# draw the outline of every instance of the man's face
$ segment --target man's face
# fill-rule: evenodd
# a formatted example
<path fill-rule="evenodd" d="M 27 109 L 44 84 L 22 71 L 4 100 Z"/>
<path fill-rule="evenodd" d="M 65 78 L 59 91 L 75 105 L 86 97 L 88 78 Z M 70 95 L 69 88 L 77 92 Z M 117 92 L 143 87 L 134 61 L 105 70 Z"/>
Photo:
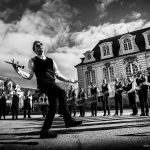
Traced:
<path fill-rule="evenodd" d="M 106 84 L 106 79 L 105 80 L 104 78 L 103 83 Z"/>
<path fill-rule="evenodd" d="M 39 56 L 41 56 L 43 53 L 44 52 L 43 45 L 43 44 L 39 42 L 37 43 L 36 43 L 35 47 L 35 51 L 34 52 Z"/>

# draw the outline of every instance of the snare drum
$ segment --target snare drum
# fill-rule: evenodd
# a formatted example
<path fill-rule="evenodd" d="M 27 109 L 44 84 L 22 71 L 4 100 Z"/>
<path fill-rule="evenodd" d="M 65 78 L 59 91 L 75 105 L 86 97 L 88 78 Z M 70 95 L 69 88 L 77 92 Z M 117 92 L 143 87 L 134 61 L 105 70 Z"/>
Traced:
<path fill-rule="evenodd" d="M 77 99 L 76 101 L 76 105 L 79 106 L 83 106 L 83 105 L 85 101 L 84 99 Z"/>

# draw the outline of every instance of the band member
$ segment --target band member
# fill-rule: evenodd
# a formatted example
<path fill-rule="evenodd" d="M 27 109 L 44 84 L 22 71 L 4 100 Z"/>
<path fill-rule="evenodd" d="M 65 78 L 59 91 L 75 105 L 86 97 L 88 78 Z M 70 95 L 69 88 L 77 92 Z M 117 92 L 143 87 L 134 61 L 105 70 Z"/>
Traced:
<path fill-rule="evenodd" d="M 74 88 L 73 90 L 73 85 L 71 85 L 70 88 L 68 95 L 68 98 L 71 98 L 71 103 L 69 106 L 68 104 L 70 115 L 72 115 L 72 109 L 74 113 L 74 118 L 76 115 L 76 104 L 75 106 L 76 94 Z"/>
<path fill-rule="evenodd" d="M 33 50 L 37 56 L 34 57 L 29 60 L 29 73 L 26 72 L 19 68 L 19 67 L 14 61 L 13 59 L 12 63 L 14 68 L 16 72 L 24 78 L 27 79 L 31 79 L 35 73 L 36 79 L 37 77 L 37 82 L 38 88 L 41 92 L 46 94 L 47 96 L 48 94 L 49 106 L 49 110 L 43 125 L 42 129 L 40 133 L 40 138 L 54 138 L 58 135 L 51 132 L 49 132 L 49 130 L 51 127 L 56 111 L 57 97 L 60 105 L 63 110 L 63 116 L 65 123 L 66 127 L 76 126 L 82 124 L 82 121 L 77 121 L 72 118 L 69 114 L 68 108 L 66 104 L 66 92 L 62 89 L 56 85 L 55 81 L 55 77 L 60 80 L 67 82 L 75 83 L 78 81 L 74 80 L 69 80 L 60 74 L 60 73 L 55 62 L 52 59 L 45 56 L 44 51 L 43 44 L 39 41 L 35 41 L 33 44 Z"/>
<path fill-rule="evenodd" d="M 16 89 L 15 91 L 12 98 L 12 104 L 11 108 L 12 114 L 12 118 L 13 120 L 16 116 L 16 119 L 18 119 L 18 115 L 19 105 L 19 97 Z"/>
<path fill-rule="evenodd" d="M 120 106 L 120 115 L 124 114 L 123 113 L 122 97 L 122 93 L 123 89 L 122 90 L 122 85 L 121 80 L 120 82 L 118 78 L 116 78 L 115 81 L 115 97 L 114 95 L 115 103 L 115 111 L 116 111 L 114 115 L 118 115 L 118 103 Z"/>
<path fill-rule="evenodd" d="M 6 111 L 6 96 L 4 91 L 3 90 L 0 96 L 0 119 L 1 119 L 2 115 L 5 121 Z"/>
<path fill-rule="evenodd" d="M 133 113 L 130 115 L 137 115 L 138 114 L 138 110 L 137 105 L 135 98 L 135 90 L 136 88 L 134 80 L 131 76 L 127 78 L 128 82 L 127 86 L 123 87 L 124 90 L 127 91 L 128 95 L 128 99 L 132 109 Z"/>
<path fill-rule="evenodd" d="M 144 84 L 145 81 L 146 83 L 146 77 L 144 75 L 143 76 L 141 72 L 139 72 L 137 73 L 137 77 L 136 82 L 137 86 L 136 90 L 137 88 L 137 93 L 139 97 L 140 105 L 141 109 L 141 113 L 140 116 L 144 116 L 146 115 L 148 116 L 149 115 L 149 111 L 148 96 L 147 98 L 148 94 L 148 85 Z M 147 108 L 146 109 L 146 110 L 143 109 Z"/>
<path fill-rule="evenodd" d="M 106 116 L 106 110 L 108 110 L 108 115 L 110 115 L 110 111 L 109 100 L 109 95 L 110 89 L 111 89 L 109 84 L 107 83 L 106 79 L 103 79 L 103 82 L 101 87 L 102 89 L 102 93 L 104 94 L 103 99 L 103 105 L 104 115 L 102 116 Z"/>
<path fill-rule="evenodd" d="M 85 96 L 86 96 L 83 88 L 80 88 L 79 91 L 78 95 L 78 99 L 81 99 L 82 101 L 82 105 L 81 103 L 78 107 L 80 111 L 80 117 L 84 117 L 85 115 Z"/>
<path fill-rule="evenodd" d="M 48 99 L 48 97 L 43 93 L 39 99 L 40 100 L 41 108 L 42 113 L 43 117 L 46 117 L 47 113 Z"/>
<path fill-rule="evenodd" d="M 24 118 L 26 118 L 26 112 L 28 109 L 28 118 L 31 118 L 31 114 L 32 102 L 32 97 L 30 91 L 26 91 L 25 94 L 24 105 L 23 109 L 24 107 Z"/>
<path fill-rule="evenodd" d="M 91 87 L 90 91 L 91 97 L 95 100 L 91 101 L 91 116 L 97 116 L 97 100 L 99 92 L 99 90 L 94 83 L 91 83 Z"/>

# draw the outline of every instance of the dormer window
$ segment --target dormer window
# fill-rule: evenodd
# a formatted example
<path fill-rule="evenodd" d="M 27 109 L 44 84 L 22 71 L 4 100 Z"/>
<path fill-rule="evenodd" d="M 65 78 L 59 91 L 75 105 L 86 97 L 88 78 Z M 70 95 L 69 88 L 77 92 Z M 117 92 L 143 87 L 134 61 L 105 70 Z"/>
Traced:
<path fill-rule="evenodd" d="M 106 45 L 102 47 L 103 49 L 103 55 L 105 56 L 110 55 L 110 52 L 109 45 Z"/>
<path fill-rule="evenodd" d="M 120 46 L 119 55 L 121 55 L 131 53 L 138 51 L 139 51 L 139 49 L 136 44 L 135 42 L 135 38 L 136 36 L 135 35 L 127 34 L 125 35 L 123 35 L 119 40 Z"/>
<path fill-rule="evenodd" d="M 124 39 L 123 43 L 124 45 L 124 49 L 125 51 L 130 50 L 132 50 L 132 44 L 130 39 Z"/>
<path fill-rule="evenodd" d="M 85 56 L 84 63 L 91 62 L 91 61 L 95 61 L 95 59 L 93 55 L 94 51 L 86 51 L 83 55 Z"/>
<path fill-rule="evenodd" d="M 112 57 L 113 56 L 112 49 L 112 42 L 105 42 L 107 43 L 103 43 L 99 45 L 101 54 L 101 57 L 102 59 Z"/>
<path fill-rule="evenodd" d="M 147 31 L 143 33 L 142 33 L 144 37 L 145 41 L 145 49 L 150 49 L 150 30 Z"/>
<path fill-rule="evenodd" d="M 150 46 L 150 34 L 147 35 L 148 43 Z"/>

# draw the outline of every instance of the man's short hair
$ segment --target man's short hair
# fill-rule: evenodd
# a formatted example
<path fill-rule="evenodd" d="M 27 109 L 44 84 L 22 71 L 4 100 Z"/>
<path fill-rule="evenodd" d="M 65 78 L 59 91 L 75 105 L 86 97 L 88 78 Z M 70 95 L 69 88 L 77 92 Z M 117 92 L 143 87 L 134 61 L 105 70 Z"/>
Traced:
<path fill-rule="evenodd" d="M 34 50 L 32 51 L 35 51 L 35 47 L 38 43 L 42 43 L 39 41 L 34 41 L 32 49 Z"/>

